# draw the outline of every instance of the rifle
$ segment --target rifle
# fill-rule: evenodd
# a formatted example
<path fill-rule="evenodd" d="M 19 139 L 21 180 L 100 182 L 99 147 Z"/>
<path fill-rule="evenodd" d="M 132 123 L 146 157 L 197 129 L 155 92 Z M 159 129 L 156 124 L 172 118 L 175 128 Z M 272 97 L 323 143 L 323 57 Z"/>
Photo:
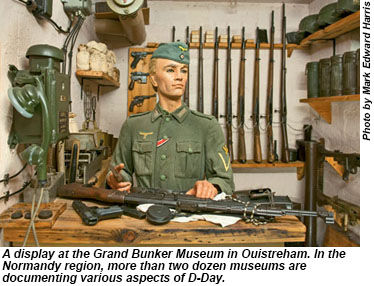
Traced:
<path fill-rule="evenodd" d="M 246 43 L 245 38 L 245 27 L 242 27 L 242 41 L 240 59 L 239 83 L 238 98 L 238 132 L 239 136 L 238 145 L 238 159 L 240 163 L 245 163 L 246 161 L 245 133 L 244 129 L 245 119 L 245 59 L 245 52 L 246 46 L 245 48 Z"/>
<path fill-rule="evenodd" d="M 185 86 L 184 101 L 187 106 L 189 106 L 189 86 L 190 80 L 189 73 L 189 69 L 188 69 L 186 85 Z M 190 47 L 189 36 L 189 26 L 187 26 L 186 31 L 186 44 L 188 47 L 188 48 Z"/>
<path fill-rule="evenodd" d="M 213 78 L 213 97 L 212 95 L 213 101 L 213 108 L 212 115 L 218 120 L 219 116 L 218 111 L 218 60 L 219 62 L 218 53 L 219 49 L 218 36 L 218 27 L 216 27 L 215 30 L 215 35 L 214 54 L 214 59 Z"/>
<path fill-rule="evenodd" d="M 132 100 L 130 104 L 129 111 L 132 112 L 133 112 L 134 108 L 135 105 L 139 107 L 141 107 L 143 104 L 144 100 L 149 99 L 157 96 L 155 95 L 157 94 L 152 94 L 154 95 L 137 96 L 135 96 Z"/>
<path fill-rule="evenodd" d="M 228 32 L 227 37 L 227 45 L 228 43 L 227 52 L 227 60 L 226 81 L 226 120 L 227 142 L 227 146 L 230 158 L 230 162 L 234 161 L 233 160 L 233 152 L 232 131 L 232 94 L 231 81 L 232 77 L 231 72 L 231 47 L 230 30 L 230 26 L 228 26 L 227 31 Z"/>
<path fill-rule="evenodd" d="M 200 25 L 200 37 L 199 41 L 200 41 L 199 45 L 198 60 L 198 94 L 197 111 L 204 113 L 204 108 L 203 103 L 204 105 L 203 78 L 203 45 L 202 32 L 202 28 Z"/>
<path fill-rule="evenodd" d="M 275 153 L 273 135 L 273 130 L 272 126 L 273 120 L 273 81 L 274 59 L 274 29 L 275 31 L 274 24 L 274 11 L 272 11 L 271 18 L 270 42 L 270 51 L 269 58 L 268 77 L 267 97 L 266 108 L 266 115 L 267 137 L 267 160 L 270 164 L 275 161 Z"/>
<path fill-rule="evenodd" d="M 280 110 L 281 132 L 281 162 L 289 162 L 289 149 L 288 145 L 287 126 L 287 117 L 286 94 L 286 22 L 285 9 L 285 5 L 283 2 L 282 9 L 282 42 L 281 65 L 281 69 L 280 92 Z"/>
<path fill-rule="evenodd" d="M 254 74 L 253 97 L 253 105 L 252 118 L 253 122 L 254 142 L 254 162 L 259 163 L 262 161 L 261 146 L 260 138 L 259 119 L 259 77 L 260 76 L 259 65 L 260 57 L 259 59 L 260 39 L 260 34 L 258 26 L 256 31 L 257 35 L 256 39 L 255 56 L 255 67 Z"/>
<path fill-rule="evenodd" d="M 144 58 L 148 55 L 153 54 L 153 52 L 131 52 L 131 56 L 134 58 L 131 64 L 131 68 L 134 69 L 135 69 L 139 61 Z"/>
<path fill-rule="evenodd" d="M 172 28 L 172 42 L 175 42 L 175 35 L 176 29 L 174 25 Z"/>
<path fill-rule="evenodd" d="M 270 200 L 263 200 L 263 197 L 250 199 L 249 191 L 246 196 L 241 195 L 235 199 L 231 197 L 220 201 L 199 198 L 189 195 L 173 193 L 173 191 L 167 190 L 137 187 L 133 187 L 130 193 L 118 191 L 118 190 L 89 187 L 74 183 L 65 185 L 58 188 L 58 195 L 61 197 L 77 199 L 94 199 L 100 201 L 117 204 L 124 204 L 132 206 L 143 204 L 155 204 L 164 206 L 175 209 L 179 212 L 204 213 L 221 213 L 226 214 L 239 215 L 248 221 L 255 223 L 254 216 L 271 217 L 277 217 L 285 215 L 305 216 L 320 217 L 324 219 L 326 223 L 334 223 L 333 213 L 325 211 L 309 211 L 295 210 L 287 206 L 289 201 L 281 196 L 272 196 Z"/>

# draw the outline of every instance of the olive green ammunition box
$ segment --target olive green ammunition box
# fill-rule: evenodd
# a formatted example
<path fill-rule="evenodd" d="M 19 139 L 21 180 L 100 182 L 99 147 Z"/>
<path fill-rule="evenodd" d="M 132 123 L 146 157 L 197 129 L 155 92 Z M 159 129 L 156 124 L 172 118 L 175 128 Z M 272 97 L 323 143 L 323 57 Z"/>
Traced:
<path fill-rule="evenodd" d="M 345 95 L 349 95 L 356 94 L 357 82 L 356 73 L 357 75 L 356 58 L 356 51 L 350 51 L 343 54 L 343 94 Z"/>
<path fill-rule="evenodd" d="M 335 55 L 330 58 L 331 60 L 331 96 L 341 96 L 343 93 L 343 59 L 342 55 Z"/>
<path fill-rule="evenodd" d="M 331 62 L 330 58 L 324 58 L 326 59 L 321 59 L 319 62 L 319 97 L 327 97 L 331 95 Z"/>
<path fill-rule="evenodd" d="M 315 98 L 319 96 L 319 79 L 318 75 L 319 71 L 319 62 L 310 62 L 306 64 L 306 72 L 305 70 L 307 77 L 307 97 L 310 98 Z"/>

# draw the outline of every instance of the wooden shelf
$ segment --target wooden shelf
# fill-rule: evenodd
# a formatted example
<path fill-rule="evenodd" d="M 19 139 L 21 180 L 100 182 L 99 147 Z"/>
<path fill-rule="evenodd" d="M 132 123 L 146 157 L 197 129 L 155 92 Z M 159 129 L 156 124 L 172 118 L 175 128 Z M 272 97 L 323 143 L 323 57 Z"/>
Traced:
<path fill-rule="evenodd" d="M 77 72 L 76 70 L 76 75 L 81 84 L 83 80 L 89 80 L 99 85 L 104 86 L 108 86 L 119 87 L 120 83 L 116 81 L 104 72 L 92 71 L 88 71 L 78 70 Z"/>
<path fill-rule="evenodd" d="M 337 96 L 327 97 L 313 98 L 301 99 L 300 102 L 304 103 L 308 103 L 324 120 L 330 124 L 331 124 L 332 120 L 331 113 L 331 102 L 336 102 L 359 101 L 360 100 L 360 96 L 361 95 L 357 94 L 355 95 L 351 95 Z"/>
<path fill-rule="evenodd" d="M 295 48 L 297 49 L 302 49 L 309 48 L 311 44 L 312 44 L 318 41 L 324 40 L 328 40 L 336 38 L 344 34 L 359 28 L 360 24 L 360 10 L 354 13 L 316 32 L 310 35 L 301 41 L 300 45 L 295 45 L 294 48 L 290 47 L 288 56 L 291 56 L 292 52 Z"/>
<path fill-rule="evenodd" d="M 232 163 L 232 167 L 234 172 L 246 171 L 245 169 L 265 169 L 286 168 L 297 168 L 297 175 L 298 181 L 302 179 L 304 175 L 304 162 L 300 161 L 298 161 L 286 163 L 278 161 L 276 162 L 270 163 L 266 161 L 262 161 L 261 163 L 256 163 L 252 160 L 247 160 L 247 162 L 245 163 L 240 163 L 237 161 L 233 161 Z"/>
<path fill-rule="evenodd" d="M 295 44 L 289 44 L 285 46 L 288 50 L 292 49 L 306 49 L 309 47 L 302 47 Z M 256 44 L 251 41 L 246 43 L 246 49 L 255 49 Z M 214 43 L 208 42 L 210 43 L 204 43 L 203 46 L 204 49 L 214 49 Z M 159 43 L 154 42 L 150 42 L 148 43 L 147 44 L 147 48 L 157 48 L 159 44 Z M 241 43 L 238 42 L 232 43 L 231 49 L 241 49 Z M 270 49 L 270 43 L 261 43 L 260 45 L 260 49 Z M 199 43 L 190 43 L 190 49 L 198 49 L 200 45 Z M 219 48 L 222 49 L 227 49 L 228 45 L 224 42 L 220 42 L 222 43 L 219 43 Z M 274 44 L 274 49 L 282 49 L 282 45 L 283 44 L 279 43 L 278 44 Z"/>

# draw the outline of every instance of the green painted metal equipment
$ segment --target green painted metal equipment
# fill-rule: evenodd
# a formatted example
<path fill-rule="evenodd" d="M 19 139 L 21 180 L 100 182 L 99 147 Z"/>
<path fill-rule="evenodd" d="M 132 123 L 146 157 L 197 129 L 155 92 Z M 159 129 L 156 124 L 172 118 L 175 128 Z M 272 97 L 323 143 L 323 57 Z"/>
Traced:
<path fill-rule="evenodd" d="M 350 51 L 343 54 L 343 94 L 346 95 L 351 95 L 356 93 L 357 80 L 356 75 L 357 71 L 356 62 L 357 61 L 356 56 L 356 51 Z"/>
<path fill-rule="evenodd" d="M 318 14 L 315 14 L 304 17 L 300 22 L 299 25 L 299 31 L 302 32 L 307 32 L 311 34 L 319 30 L 320 28 L 320 26 L 318 22 Z"/>
<path fill-rule="evenodd" d="M 338 0 L 337 4 L 337 8 L 340 12 L 345 13 L 352 13 L 358 11 L 360 7 L 360 1 L 358 0 Z"/>
<path fill-rule="evenodd" d="M 334 2 L 323 7 L 320 11 L 318 15 L 318 24 L 322 27 L 329 25 L 337 21 L 343 17 L 343 13 L 338 10 L 337 7 L 337 2 Z"/>
<path fill-rule="evenodd" d="M 89 16 L 92 12 L 92 1 L 90 0 L 60 0 L 63 4 L 65 12 L 69 15 L 80 15 Z"/>
<path fill-rule="evenodd" d="M 331 60 L 331 96 L 341 96 L 343 93 L 343 59 L 342 55 L 335 55 L 330 58 Z"/>
<path fill-rule="evenodd" d="M 326 59 L 321 59 L 319 62 L 319 97 L 329 97 L 331 94 L 331 62 L 330 58 L 324 58 Z"/>
<path fill-rule="evenodd" d="M 22 158 L 27 161 L 30 165 L 36 165 L 39 183 L 42 185 L 46 183 L 46 163 L 49 144 L 54 144 L 61 139 L 66 138 L 69 134 L 69 130 L 68 126 L 69 122 L 70 80 L 67 75 L 60 73 L 60 65 L 63 60 L 63 54 L 61 50 L 55 47 L 47 45 L 37 45 L 29 48 L 26 55 L 29 60 L 29 70 L 19 70 L 12 64 L 9 68 L 8 76 L 13 86 L 8 89 L 8 96 L 15 110 L 13 113 L 13 121 L 8 141 L 10 148 L 15 148 L 17 144 L 31 144 L 26 150 L 21 153 Z"/>
<path fill-rule="evenodd" d="M 319 67 L 319 62 L 308 62 L 306 66 L 307 84 L 307 97 L 310 98 L 314 98 L 318 97 L 319 93 L 319 79 L 318 75 Z"/>

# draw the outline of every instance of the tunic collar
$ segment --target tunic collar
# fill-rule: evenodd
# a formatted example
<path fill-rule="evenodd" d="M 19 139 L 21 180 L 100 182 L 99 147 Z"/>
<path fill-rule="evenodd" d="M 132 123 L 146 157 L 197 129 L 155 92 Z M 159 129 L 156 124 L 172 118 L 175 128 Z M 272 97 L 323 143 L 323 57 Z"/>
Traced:
<path fill-rule="evenodd" d="M 163 115 L 165 116 L 170 115 L 174 117 L 179 123 L 182 123 L 185 119 L 190 111 L 186 104 L 184 103 L 176 110 L 174 112 L 170 113 L 162 108 L 159 103 L 157 103 L 155 108 L 152 113 L 152 122 L 153 122 Z"/>

